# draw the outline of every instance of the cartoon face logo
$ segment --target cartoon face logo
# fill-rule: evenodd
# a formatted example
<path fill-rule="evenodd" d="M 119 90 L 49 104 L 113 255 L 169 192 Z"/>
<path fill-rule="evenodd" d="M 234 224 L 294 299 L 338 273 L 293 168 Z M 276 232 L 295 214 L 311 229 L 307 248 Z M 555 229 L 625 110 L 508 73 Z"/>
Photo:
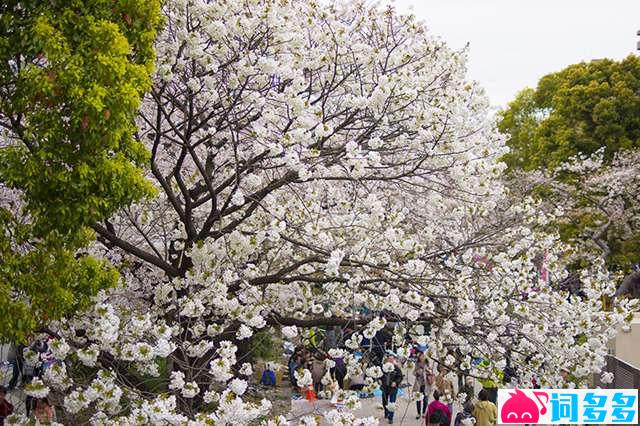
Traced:
<path fill-rule="evenodd" d="M 528 397 L 519 389 L 514 392 L 509 393 L 510 397 L 503 405 L 501 411 L 501 417 L 502 423 L 512 424 L 533 423 L 537 423 L 541 414 L 544 415 L 546 412 L 546 402 L 548 402 L 548 395 L 544 392 L 533 392 L 541 406 L 540 410 L 535 401 Z M 541 402 L 541 397 L 545 397 L 545 402 Z"/>

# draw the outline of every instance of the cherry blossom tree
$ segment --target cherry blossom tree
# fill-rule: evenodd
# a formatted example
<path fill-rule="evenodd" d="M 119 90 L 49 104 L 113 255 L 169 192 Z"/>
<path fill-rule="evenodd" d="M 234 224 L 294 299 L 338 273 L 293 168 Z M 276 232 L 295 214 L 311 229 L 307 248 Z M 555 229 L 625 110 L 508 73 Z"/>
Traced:
<path fill-rule="evenodd" d="M 623 300 L 614 312 L 603 312 L 599 295 L 616 291 L 605 270 L 597 263 L 582 275 L 586 292 L 597 297 L 581 299 L 553 290 L 539 281 L 533 255 L 538 252 L 561 253 L 567 249 L 556 236 L 536 230 L 553 217 L 539 213 L 533 200 L 512 200 L 502 183 L 504 139 L 497 131 L 482 89 L 465 79 L 465 53 L 450 50 L 413 17 L 359 3 L 331 4 L 274 1 L 216 2 L 178 0 L 165 2 L 166 25 L 156 44 L 158 62 L 154 86 L 140 110 L 137 136 L 151 151 L 148 175 L 159 195 L 131 205 L 93 227 L 99 239 L 87 252 L 116 266 L 122 275 L 119 287 L 101 293 L 92 309 L 79 316 L 50 326 L 56 358 L 65 361 L 52 367 L 31 392 L 65 395 L 63 404 L 68 421 L 91 418 L 92 424 L 247 424 L 255 421 L 284 425 L 285 417 L 272 417 L 269 400 L 257 400 L 246 385 L 253 368 L 238 346 L 263 327 L 281 328 L 284 338 L 293 339 L 307 326 L 348 325 L 357 330 L 345 344 L 351 348 L 392 322 L 399 353 L 405 353 L 407 332 L 429 347 L 429 356 L 453 370 L 495 379 L 509 359 L 524 384 L 534 372 L 548 384 L 559 384 L 559 366 L 571 365 L 577 378 L 585 379 L 602 368 L 608 339 L 633 305 Z M 355 419 L 351 413 L 330 412 L 326 420 L 333 424 L 378 424 L 376 419 Z M 333 355 L 344 355 L 350 375 L 365 368 L 351 355 L 334 348 Z M 549 271 L 562 276 L 564 268 L 561 256 L 549 256 Z M 366 369 L 368 387 L 381 375 L 380 366 Z M 427 335 L 414 326 L 419 320 L 431 324 Z M 300 370 L 297 380 L 307 382 L 310 375 Z M 363 306 L 376 314 L 360 315 Z M 486 360 L 478 367 L 473 358 Z"/>
<path fill-rule="evenodd" d="M 553 212 L 555 217 L 554 226 L 559 228 L 564 240 L 571 244 L 572 248 L 567 260 L 574 265 L 586 264 L 598 259 L 606 262 L 610 271 L 623 275 L 628 273 L 632 265 L 637 262 L 640 235 L 637 233 L 640 209 L 639 168 L 640 151 L 632 150 L 618 152 L 611 161 L 605 161 L 603 149 L 589 156 L 577 156 L 549 171 L 515 172 L 511 187 L 520 194 L 535 192 L 541 194 L 539 208 L 547 212 Z M 630 280 L 625 280 L 625 286 L 630 286 Z M 621 292 L 634 290 L 626 287 Z"/>

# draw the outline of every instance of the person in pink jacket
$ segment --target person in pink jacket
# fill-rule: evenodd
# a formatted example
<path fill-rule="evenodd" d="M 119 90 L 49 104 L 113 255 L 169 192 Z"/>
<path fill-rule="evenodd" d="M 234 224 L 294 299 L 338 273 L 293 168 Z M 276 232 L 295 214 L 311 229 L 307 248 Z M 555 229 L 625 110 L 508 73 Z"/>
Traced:
<path fill-rule="evenodd" d="M 447 405 L 439 401 L 441 395 L 439 391 L 435 390 L 433 394 L 434 399 L 428 406 L 426 418 L 426 424 L 430 426 L 439 426 L 450 425 L 451 421 L 452 413 Z"/>

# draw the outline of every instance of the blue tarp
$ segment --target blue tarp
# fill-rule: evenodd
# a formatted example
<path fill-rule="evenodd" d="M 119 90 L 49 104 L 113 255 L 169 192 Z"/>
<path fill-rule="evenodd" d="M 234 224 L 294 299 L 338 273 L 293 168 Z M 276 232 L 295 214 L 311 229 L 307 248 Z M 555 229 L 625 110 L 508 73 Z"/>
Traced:
<path fill-rule="evenodd" d="M 374 396 L 377 397 L 381 397 L 382 395 L 382 393 L 381 389 L 376 389 L 373 393 Z M 400 389 L 398 389 L 397 397 L 400 397 L 404 395 L 404 391 L 401 387 Z"/>

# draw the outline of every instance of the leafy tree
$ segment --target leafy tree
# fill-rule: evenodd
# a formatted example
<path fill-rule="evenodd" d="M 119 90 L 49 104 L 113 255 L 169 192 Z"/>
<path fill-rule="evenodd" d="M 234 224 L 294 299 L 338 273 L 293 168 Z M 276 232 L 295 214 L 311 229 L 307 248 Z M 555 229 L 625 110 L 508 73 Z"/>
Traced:
<path fill-rule="evenodd" d="M 640 58 L 632 55 L 619 62 L 605 59 L 571 65 L 562 71 L 544 76 L 539 82 L 537 89 L 524 89 L 501 115 L 499 129 L 510 136 L 507 142 L 512 151 L 503 158 L 510 167 L 531 170 L 542 168 L 554 168 L 578 154 L 591 155 L 603 147 L 606 159 L 611 160 L 620 149 L 640 148 Z"/>
<path fill-rule="evenodd" d="M 607 59 L 572 65 L 561 71 L 544 76 L 535 90 L 529 88 L 521 91 L 507 109 L 501 112 L 500 130 L 510 136 L 507 142 L 512 151 L 504 157 L 512 172 L 516 172 L 511 184 L 532 193 L 544 202 L 541 208 L 562 208 L 563 216 L 551 224 L 559 231 L 563 240 L 579 247 L 576 251 L 576 265 L 592 262 L 592 255 L 603 257 L 611 269 L 627 271 L 640 260 L 640 235 L 635 225 L 639 203 L 633 178 L 634 163 L 623 159 L 638 157 L 633 153 L 640 148 L 640 58 L 632 55 L 619 62 Z M 526 176 L 518 172 L 534 173 Z"/>
<path fill-rule="evenodd" d="M 143 94 L 150 86 L 150 76 L 154 63 L 153 41 L 161 19 L 158 0 L 17 1 L 11 0 L 0 3 L 0 126 L 3 130 L 0 140 L 0 192 L 4 201 L 0 207 L 0 323 L 4 337 L 20 338 L 42 320 L 55 318 L 83 306 L 98 289 L 115 283 L 117 275 L 100 262 L 75 252 L 91 240 L 87 227 L 111 214 L 118 208 L 153 192 L 140 167 L 148 158 L 147 149 L 133 137 L 136 129 L 134 118 Z"/>

